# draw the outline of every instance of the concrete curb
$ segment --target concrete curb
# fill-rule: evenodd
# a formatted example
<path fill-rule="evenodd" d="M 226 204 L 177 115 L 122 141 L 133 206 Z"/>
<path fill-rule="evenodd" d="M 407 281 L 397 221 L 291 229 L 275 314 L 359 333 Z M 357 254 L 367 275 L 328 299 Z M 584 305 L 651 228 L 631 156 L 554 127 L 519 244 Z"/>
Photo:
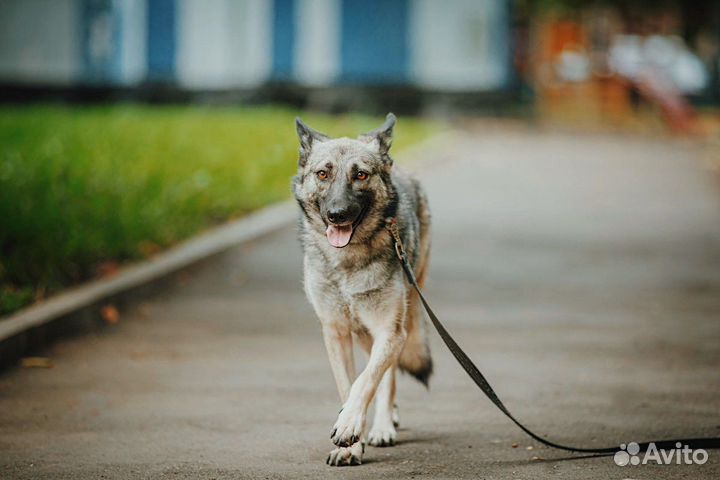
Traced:
<path fill-rule="evenodd" d="M 273 232 L 291 224 L 297 217 L 296 207 L 291 200 L 269 206 L 235 221 L 207 231 L 145 261 L 121 269 L 119 273 L 111 277 L 92 281 L 66 290 L 40 303 L 33 305 L 0 320 L 0 369 L 11 364 L 20 357 L 35 349 L 41 348 L 56 337 L 67 333 L 86 331 L 104 324 L 99 317 L 99 307 L 105 303 L 124 303 L 129 293 L 162 280 L 171 274 L 230 248 Z M 427 168 L 428 153 L 437 151 L 454 137 L 451 131 L 434 136 L 400 153 L 399 158 L 421 157 L 415 165 L 420 171 Z"/>
<path fill-rule="evenodd" d="M 123 291 L 159 278 L 240 243 L 274 231 L 288 225 L 296 216 L 294 205 L 290 201 L 270 206 L 231 223 L 216 228 L 192 238 L 144 262 L 124 268 L 116 275 L 106 279 L 94 280 L 51 297 L 47 300 L 24 309 L 6 318 L 0 320 L 0 342 L 26 329 L 35 327 L 55 318 Z"/>
<path fill-rule="evenodd" d="M 86 331 L 101 324 L 98 313 L 100 304 L 112 300 L 123 303 L 123 295 L 166 277 L 171 274 L 234 246 L 273 232 L 288 225 L 295 219 L 297 214 L 294 204 L 290 200 L 269 206 L 240 219 L 213 229 L 190 239 L 146 261 L 121 269 L 119 273 L 109 278 L 94 280 L 67 290 L 0 320 L 0 368 L 8 366 L 31 350 L 41 348 L 56 337 L 66 332 Z M 52 325 L 60 322 L 66 325 Z"/>

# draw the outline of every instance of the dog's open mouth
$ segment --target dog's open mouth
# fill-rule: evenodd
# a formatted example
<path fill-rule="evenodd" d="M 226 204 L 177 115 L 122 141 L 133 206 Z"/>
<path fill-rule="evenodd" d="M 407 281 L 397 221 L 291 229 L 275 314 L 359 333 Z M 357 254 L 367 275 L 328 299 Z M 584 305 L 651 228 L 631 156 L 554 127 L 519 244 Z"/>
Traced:
<path fill-rule="evenodd" d="M 329 243 L 334 247 L 339 248 L 345 247 L 350 242 L 353 231 L 353 224 L 339 225 L 329 224 L 326 231 L 326 235 Z"/>
<path fill-rule="evenodd" d="M 366 209 L 363 209 L 354 222 L 346 224 L 340 225 L 329 223 L 326 230 L 326 234 L 328 241 L 333 247 L 342 248 L 348 245 L 355 229 L 362 221 L 365 215 Z"/>

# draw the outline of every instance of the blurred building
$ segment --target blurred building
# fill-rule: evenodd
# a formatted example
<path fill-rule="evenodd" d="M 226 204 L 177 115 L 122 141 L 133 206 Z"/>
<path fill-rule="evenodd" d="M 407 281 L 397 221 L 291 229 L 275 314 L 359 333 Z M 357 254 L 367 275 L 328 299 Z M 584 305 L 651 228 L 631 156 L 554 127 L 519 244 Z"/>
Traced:
<path fill-rule="evenodd" d="M 60 97 L 72 100 L 111 100 L 120 99 L 163 100 L 278 101 L 330 110 L 363 109 L 408 112 L 424 109 L 472 109 L 500 105 L 495 111 L 505 114 L 508 100 L 531 100 L 541 116 L 568 117 L 568 112 L 615 121 L 634 117 L 639 106 L 651 105 L 677 130 L 691 130 L 694 105 L 720 105 L 720 3 L 716 0 L 586 0 L 269 0 L 0 0 L 0 100 L 25 101 Z"/>
<path fill-rule="evenodd" d="M 720 104 L 720 3 L 716 0 L 698 0 L 691 2 L 676 0 L 640 1 L 609 0 L 585 2 L 557 1 L 553 8 L 530 9 L 534 2 L 526 0 L 526 16 L 532 21 L 532 51 L 522 58 L 522 65 L 519 69 L 532 85 L 539 113 L 544 116 L 570 117 L 575 121 L 600 118 L 616 125 L 627 119 L 633 119 L 644 110 L 661 118 L 674 132 L 698 132 L 698 106 L 707 107 Z"/>
<path fill-rule="evenodd" d="M 311 88 L 339 86 L 390 86 L 449 92 L 485 92 L 506 89 L 512 78 L 510 0 L 261 0 L 4 0 L 0 2 L 0 83 L 5 85 L 69 87 L 76 86 L 98 86 L 130 89 L 150 85 L 162 85 L 189 91 L 201 91 L 254 89 L 268 84 L 305 86 Z"/>

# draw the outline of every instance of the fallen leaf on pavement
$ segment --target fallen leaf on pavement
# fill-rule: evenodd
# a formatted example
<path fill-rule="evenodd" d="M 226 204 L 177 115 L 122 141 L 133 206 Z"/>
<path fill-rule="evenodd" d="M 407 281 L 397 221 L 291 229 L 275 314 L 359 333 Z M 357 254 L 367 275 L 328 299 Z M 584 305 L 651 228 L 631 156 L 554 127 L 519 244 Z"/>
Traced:
<path fill-rule="evenodd" d="M 45 357 L 26 357 L 21 359 L 21 366 L 24 368 L 53 368 L 53 363 L 49 358 Z"/>
<path fill-rule="evenodd" d="M 100 264 L 97 268 L 99 275 L 104 278 L 113 276 L 117 274 L 119 270 L 119 263 L 112 261 L 108 261 Z"/>
<path fill-rule="evenodd" d="M 101 310 L 101 315 L 104 320 L 107 324 L 118 324 L 120 315 L 117 309 L 114 305 L 104 305 Z"/>

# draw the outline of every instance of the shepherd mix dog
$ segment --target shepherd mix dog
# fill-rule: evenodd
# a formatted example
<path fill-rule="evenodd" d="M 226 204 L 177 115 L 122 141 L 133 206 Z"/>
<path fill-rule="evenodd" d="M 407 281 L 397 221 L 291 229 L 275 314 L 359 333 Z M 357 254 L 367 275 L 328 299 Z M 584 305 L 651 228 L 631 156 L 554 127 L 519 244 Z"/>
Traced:
<path fill-rule="evenodd" d="M 336 466 L 361 464 L 366 440 L 373 446 L 391 446 L 395 444 L 399 419 L 395 402 L 397 369 L 410 373 L 426 386 L 433 369 L 427 338 L 427 322 L 421 313 L 419 298 L 407 281 L 395 251 L 393 239 L 387 227 L 388 221 L 395 219 L 410 262 L 420 286 L 424 284 L 428 270 L 430 217 L 426 198 L 417 180 L 395 167 L 389 154 L 396 117 L 390 113 L 381 127 L 358 138 L 331 138 L 316 131 L 297 119 L 296 125 L 300 143 L 298 173 L 293 180 L 293 191 L 301 210 L 300 235 L 304 253 L 304 285 L 307 296 L 320 320 L 325 344 L 342 405 L 331 434 L 332 441 L 337 447 L 328 454 L 327 463 Z M 353 357 L 353 339 L 369 354 L 367 365 L 356 379 Z M 376 398 L 373 428 L 366 435 L 366 416 L 372 399 Z"/>

